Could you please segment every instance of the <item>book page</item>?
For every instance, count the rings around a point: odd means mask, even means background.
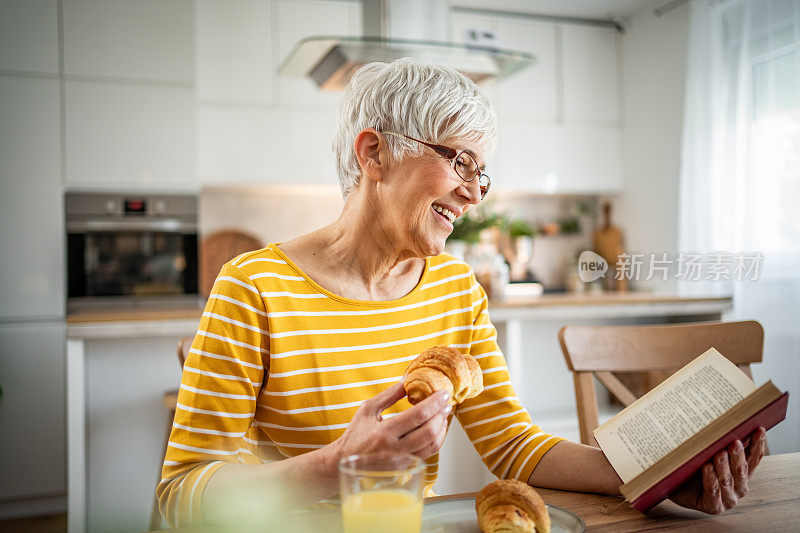
[[[757,388],[754,383],[740,370],[712,347],[651,391],[594,431],[595,438],[608,459],[625,484],[728,410]]]

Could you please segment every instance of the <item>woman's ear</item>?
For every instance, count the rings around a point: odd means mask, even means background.
[[[354,143],[355,153],[362,171],[362,175],[377,182],[381,181],[387,168],[387,153],[385,139],[378,131],[372,128],[364,128],[356,137]]]

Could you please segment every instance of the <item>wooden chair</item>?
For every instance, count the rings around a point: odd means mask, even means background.
[[[157,485],[161,478],[162,466],[164,461],[170,436],[175,414],[178,394],[178,390],[169,390],[164,393],[162,397],[162,403],[168,412],[161,461],[158,466]],[[155,531],[161,529],[162,517],[159,508],[157,496],[154,495],[148,531]],[[193,341],[193,337],[185,337],[180,339],[177,345],[177,356],[181,369],[182,369],[189,350]]]
[[[734,363],[752,379],[750,364],[762,361],[764,335],[762,326],[757,321],[743,321],[644,326],[564,326],[559,332],[558,337],[567,366],[573,373],[581,443],[596,446],[592,431],[599,425],[598,410],[594,381],[595,377],[626,407],[638,398],[615,373],[659,373],[662,380],[691,361],[712,346]]]

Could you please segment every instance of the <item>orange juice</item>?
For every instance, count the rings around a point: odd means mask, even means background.
[[[423,504],[421,499],[410,492],[403,490],[376,490],[356,493],[347,496],[342,505],[342,509],[345,533],[420,533]]]

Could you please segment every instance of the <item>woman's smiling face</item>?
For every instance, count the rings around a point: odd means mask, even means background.
[[[453,222],[471,206],[480,202],[480,191],[477,178],[469,182],[463,181],[453,168],[450,161],[437,154],[429,148],[423,148],[419,156],[405,156],[401,161],[394,163],[379,188],[379,195],[385,216],[382,222],[396,241],[394,245],[411,251],[419,257],[434,256],[442,252],[447,238],[453,230]],[[460,150],[471,150],[480,166],[484,164],[484,148],[464,139],[451,139],[441,144]]]

